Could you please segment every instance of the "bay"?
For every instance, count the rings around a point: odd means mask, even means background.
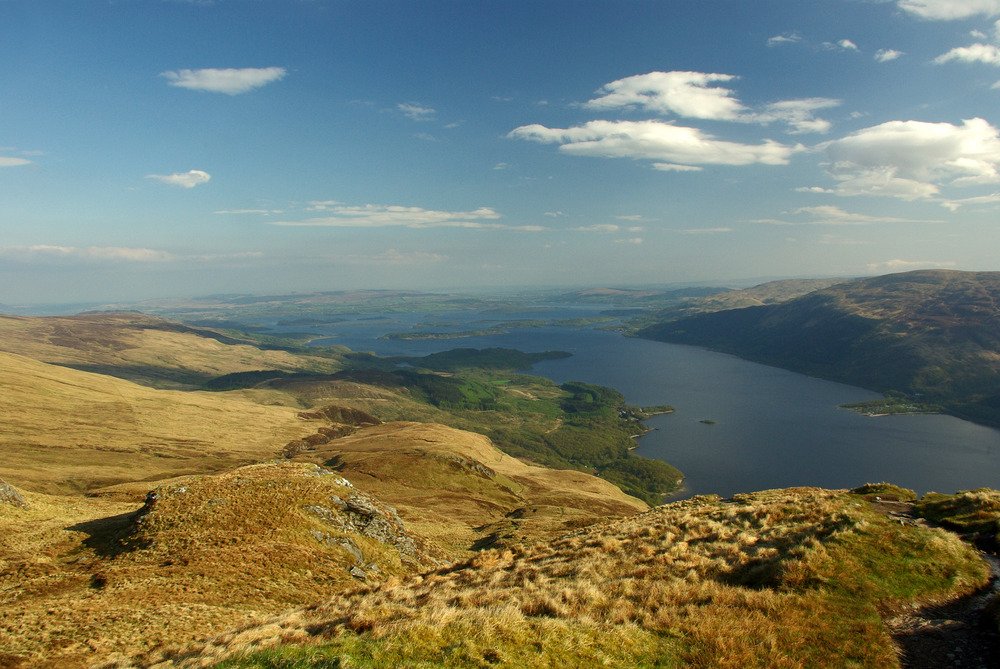
[[[598,314],[594,307],[551,305],[545,310],[500,315],[477,312],[388,315],[378,321],[366,316],[317,330],[334,336],[316,343],[338,344],[383,355],[420,355],[461,347],[482,348],[500,346],[527,351],[566,350],[574,357],[540,363],[530,373],[561,383],[573,380],[609,386],[621,392],[631,405],[671,404],[677,412],[656,416],[646,422],[654,430],[639,438],[636,454],[669,462],[685,474],[685,489],[674,498],[713,493],[728,497],[739,492],[794,486],[849,488],[869,482],[886,481],[924,493],[929,491],[948,492],[979,487],[1000,488],[1000,431],[942,415],[869,417],[837,407],[842,404],[877,398],[876,392],[818,379],[694,347],[624,337],[614,332],[585,327],[549,326],[511,329],[508,333],[464,338],[409,341],[378,339],[384,333],[396,331],[465,332],[519,319],[566,319]]]

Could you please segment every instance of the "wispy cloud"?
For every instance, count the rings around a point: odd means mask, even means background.
[[[266,215],[270,215],[283,213],[283,210],[252,209],[237,209],[235,210],[223,210],[215,211],[214,214],[235,215],[253,214]]]
[[[410,102],[406,103],[399,103],[396,108],[409,118],[416,121],[423,121],[432,120],[435,116],[437,111],[432,108],[427,107],[415,102]]]
[[[326,216],[296,221],[268,221],[269,225],[283,226],[340,227],[367,228],[398,227],[419,229],[448,227],[474,229],[498,229],[522,231],[540,231],[545,229],[540,226],[511,226],[491,222],[501,218],[500,214],[491,208],[483,207],[470,211],[437,211],[414,207],[369,204],[361,206],[337,205],[326,205],[322,209]]]
[[[734,231],[732,227],[715,227],[713,228],[698,228],[677,230],[678,233],[692,235],[709,235],[726,233]]]
[[[217,262],[227,260],[253,259],[262,257],[264,253],[255,251],[247,252],[215,254],[177,254],[161,250],[137,247],[103,246],[91,246],[85,247],[50,245],[0,246],[0,257],[26,262],[61,261],[91,263],[158,263],[190,261],[199,262]]]
[[[689,170],[703,164],[732,165],[766,164],[771,165],[787,164],[793,154],[804,151],[806,147],[784,145],[770,140],[754,145],[719,140],[698,129],[656,121],[592,121],[580,126],[563,129],[546,127],[538,124],[518,127],[509,133],[508,137],[550,144],[558,144],[560,151],[570,155],[617,158],[645,159],[655,161],[657,169],[676,170]]]
[[[6,156],[0,156],[0,167],[9,167],[26,165],[31,164],[32,161],[22,158]]]
[[[163,183],[190,189],[198,185],[208,182],[212,178],[209,174],[201,170],[189,170],[188,172],[165,175],[149,174],[145,178],[157,180]]]
[[[401,252],[395,249],[389,249],[381,254],[367,255],[349,255],[338,257],[334,259],[345,263],[363,265],[393,265],[397,266],[414,265],[423,265],[441,262],[447,259],[447,256],[436,253],[415,251]]]
[[[953,61],[957,61],[967,63],[982,63],[995,66],[1000,66],[1000,49],[996,45],[977,43],[970,46],[964,47],[957,47],[934,59],[934,64],[943,64]]]
[[[626,244],[639,245],[644,243],[644,239],[640,237],[634,237],[632,238],[615,239],[613,243],[622,244]]]
[[[737,81],[738,77],[729,74],[680,71],[654,72],[628,77],[605,84],[598,92],[602,95],[583,104],[583,108],[595,110],[642,110],[663,116],[672,115],[688,118],[745,123],[767,124],[781,122],[789,124],[792,133],[826,132],[831,123],[815,117],[815,111],[840,105],[842,101],[829,98],[813,98],[779,101],[767,104],[758,109],[753,109],[742,103],[731,88],[719,85]]]
[[[904,55],[904,52],[893,49],[879,49],[874,55],[874,59],[878,62],[882,63],[891,61],[899,58]]]
[[[767,41],[767,45],[770,47],[779,46],[794,43],[801,42],[803,38],[799,33],[793,31],[793,32],[783,34],[771,37]]]
[[[612,224],[595,224],[595,225],[571,228],[572,231],[604,233],[614,233],[620,231],[620,226]]]
[[[210,68],[193,70],[185,69],[174,71],[166,71],[160,74],[167,79],[170,85],[193,90],[222,93],[232,95],[246,93],[283,78],[287,73],[284,67],[269,67],[265,68],[239,68],[220,69]]]
[[[918,269],[933,269],[955,267],[956,263],[952,261],[911,261],[899,259],[894,259],[878,263],[871,263],[867,265],[867,271],[874,273],[888,273],[899,272]]]
[[[750,222],[767,223],[779,225],[860,225],[914,223],[941,223],[941,220],[911,219],[895,217],[873,216],[845,211],[838,206],[820,206],[802,207],[786,213],[789,218],[781,219],[757,219]]]
[[[841,39],[835,42],[824,42],[823,47],[830,50],[853,51],[857,52],[859,49],[855,43],[848,39]]]
[[[897,0],[897,5],[903,10],[921,18],[933,20],[951,20],[968,18],[976,15],[993,16],[1000,15],[1000,0]]]

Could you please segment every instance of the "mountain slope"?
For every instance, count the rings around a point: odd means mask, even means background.
[[[194,328],[137,313],[113,313],[58,317],[0,316],[0,350],[30,357],[43,362],[111,375],[152,386],[185,389],[197,388],[208,379],[230,373],[267,369],[272,370],[333,372],[343,367],[338,360],[316,356],[298,355],[282,350],[265,350],[254,344],[223,335],[208,329]]]
[[[202,667],[230,657],[227,667],[293,666],[524,667],[638,666],[677,667],[844,667],[895,668],[899,660],[882,618],[896,607],[970,591],[988,580],[988,568],[952,534],[904,525],[872,512],[860,498],[837,491],[792,489],[740,495],[730,501],[703,496],[565,535],[557,540],[504,551],[491,550],[445,568],[342,594],[315,605],[238,628],[186,649],[161,650],[114,667]]]
[[[315,432],[315,425],[298,417],[296,408],[259,403],[282,399],[250,391],[231,393],[190,392],[152,389],[113,377],[52,365],[9,353],[0,353],[0,459],[0,477],[12,484],[35,491],[58,492],[81,491],[125,481],[161,479],[182,474],[214,471],[275,456],[287,442]]]
[[[845,282],[775,305],[736,309],[689,317],[644,327],[638,334],[652,339],[705,346],[769,364],[881,391],[898,391],[944,407],[949,412],[983,422],[1000,424],[1000,272],[919,271]]]

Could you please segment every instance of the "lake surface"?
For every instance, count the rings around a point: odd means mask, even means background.
[[[879,396],[865,389],[829,382],[694,347],[631,338],[589,327],[547,327],[511,329],[510,333],[466,338],[414,341],[377,339],[385,333],[409,330],[439,332],[483,329],[507,320],[572,318],[598,315],[598,308],[553,306],[544,310],[513,314],[466,312],[353,317],[344,322],[312,329],[333,337],[316,343],[341,344],[358,351],[370,350],[380,355],[420,355],[461,347],[482,348],[500,346],[526,351],[563,350],[573,353],[571,358],[542,362],[529,372],[560,383],[575,380],[609,386],[623,393],[631,405],[671,404],[677,412],[651,418],[646,425],[655,429],[639,439],[638,455],[662,459],[679,468],[686,475],[684,495],[716,493],[726,497],[741,492],[789,486],[854,487],[869,482],[886,481],[924,493],[987,487],[1000,489],[1000,431],[946,416],[921,415],[872,418],[836,407],[842,404],[873,399]],[[302,326],[277,329],[302,332]]]

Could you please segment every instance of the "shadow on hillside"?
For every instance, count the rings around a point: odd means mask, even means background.
[[[137,512],[130,512],[76,524],[65,528],[68,530],[82,532],[89,536],[81,543],[103,557],[114,557],[121,554],[131,552],[142,547],[138,542],[128,540],[132,533]]]

